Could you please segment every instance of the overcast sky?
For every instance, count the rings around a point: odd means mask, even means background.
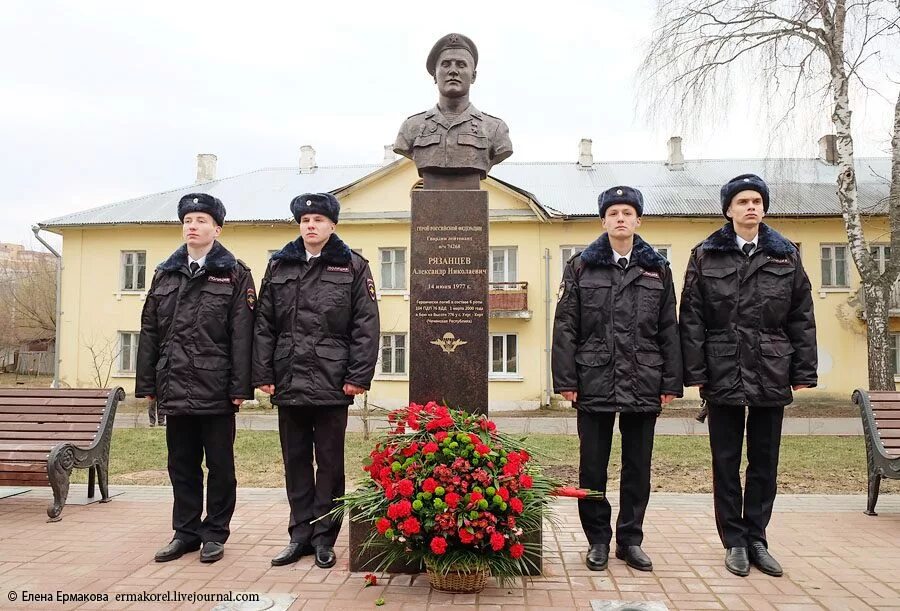
[[[379,163],[405,117],[434,105],[437,93],[423,63],[436,38],[455,30],[473,38],[479,49],[478,78],[471,93],[474,105],[507,121],[516,151],[511,161],[576,161],[579,138],[592,137],[595,160],[663,159],[672,122],[650,123],[636,113],[635,71],[652,28],[653,2],[465,2],[258,2],[235,5],[219,2],[58,2],[7,0],[0,5],[0,53],[4,64],[0,88],[0,175],[1,241],[35,244],[30,228],[36,221],[194,182],[197,152],[216,153],[220,178],[265,167],[297,165],[301,144],[315,146],[318,164]],[[708,126],[708,134],[683,134],[686,158],[759,157],[772,153],[765,128],[740,111],[729,122]],[[856,148],[859,155],[884,155],[889,141],[890,105],[879,99],[855,110]],[[805,134],[781,145],[780,154],[815,157],[817,134]]]

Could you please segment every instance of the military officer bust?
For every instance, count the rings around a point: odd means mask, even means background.
[[[501,119],[482,112],[469,102],[469,90],[476,77],[478,50],[470,38],[460,34],[448,34],[437,41],[426,59],[427,71],[434,77],[439,93],[438,104],[432,109],[409,117],[401,126],[394,147],[395,152],[412,159],[416,164],[420,175],[428,180],[429,174],[472,175],[482,180],[492,167],[509,157],[513,152],[507,126]]]

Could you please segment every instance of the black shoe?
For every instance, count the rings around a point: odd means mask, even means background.
[[[154,560],[157,562],[166,562],[178,559],[187,553],[196,551],[200,549],[200,542],[189,543],[177,538],[155,553]]]
[[[223,558],[224,554],[224,545],[225,544],[213,541],[204,542],[200,555],[200,561],[204,563],[213,563]]]
[[[639,545],[626,545],[628,546],[617,545],[615,554],[617,558],[625,561],[627,565],[637,570],[644,571],[652,571],[652,562],[649,557],[645,554]]]
[[[770,576],[779,577],[783,576],[783,570],[779,563],[773,558],[762,541],[753,541],[749,547],[749,558],[751,563],[762,572]]]
[[[746,547],[732,547],[726,549],[725,566],[728,571],[736,575],[743,577],[748,576],[750,565],[748,555],[748,551]]]
[[[315,564],[321,568],[332,568],[336,563],[336,556],[332,546],[322,545],[317,545],[315,548]]]
[[[291,542],[277,555],[271,559],[271,566],[283,566],[297,562],[302,556],[311,555],[315,553],[314,549],[311,545],[297,542]]]
[[[609,544],[591,544],[586,557],[586,566],[593,571],[601,571],[606,569],[608,563],[609,549]]]

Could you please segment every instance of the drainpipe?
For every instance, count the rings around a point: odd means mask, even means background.
[[[61,279],[62,259],[60,254],[43,239],[39,234],[41,229],[39,225],[33,225],[32,230],[36,239],[56,257],[57,264],[56,269],[56,304],[55,327],[55,345],[54,378],[51,387],[55,389],[60,387],[60,373],[59,369],[61,350],[60,342],[61,314]]]
[[[551,262],[550,249],[545,249],[544,259],[545,263],[545,382],[544,399],[543,404],[548,407],[551,401],[552,387],[551,358],[552,352],[552,337],[551,314],[550,268]]]

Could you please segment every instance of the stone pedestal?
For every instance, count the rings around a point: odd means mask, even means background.
[[[423,190],[412,192],[410,311],[410,369],[409,400],[421,404],[432,401],[477,414],[488,413],[488,222],[488,193],[477,190]]]

